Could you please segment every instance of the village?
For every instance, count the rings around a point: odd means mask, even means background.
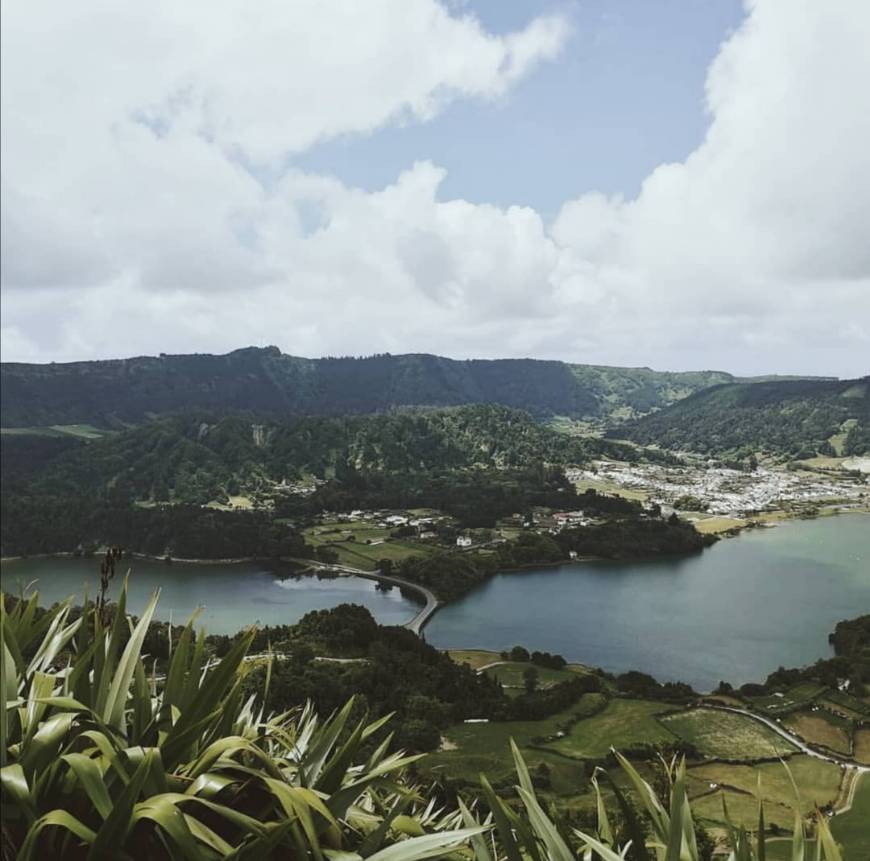
[[[580,487],[592,487],[607,492],[621,493],[648,503],[658,503],[666,514],[670,510],[713,515],[741,520],[763,513],[786,512],[812,514],[813,510],[825,506],[836,506],[843,509],[864,508],[870,503],[870,475],[857,471],[798,469],[774,469],[759,467],[752,471],[741,471],[707,462],[673,466],[599,460],[586,467],[567,470],[568,477]]]

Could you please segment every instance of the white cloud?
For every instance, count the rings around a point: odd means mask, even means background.
[[[870,8],[860,0],[762,0],[749,6],[746,23],[725,43],[709,72],[706,93],[712,122],[704,142],[683,162],[657,167],[632,201],[590,193],[567,203],[551,225],[533,210],[438,199],[443,169],[421,160],[377,193],[346,187],[334,179],[280,168],[285,157],[335,135],[372,132],[386,123],[427,120],[453,98],[499,98],[538,61],[556,56],[568,29],[559,18],[539,18],[519,33],[493,37],[474,19],[425,0],[390,3],[267,3],[256,16],[243,4],[157,4],[119,11],[75,5],[3,4],[3,173],[4,359],[49,360],[167,351],[226,350],[250,343],[274,343],[295,354],[430,351],[456,355],[532,355],[668,367],[723,367],[739,371],[866,372],[870,343],[870,107],[864,82],[870,78]],[[276,182],[262,185],[243,165],[267,165]]]

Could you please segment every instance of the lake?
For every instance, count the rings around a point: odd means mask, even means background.
[[[870,612],[870,517],[856,514],[787,523],[723,540],[697,556],[648,562],[602,562],[571,565],[498,575],[456,603],[438,610],[425,630],[426,641],[439,647],[503,649],[520,644],[616,672],[637,668],[664,680],[684,680],[700,690],[710,690],[722,678],[734,684],[762,680],[777,667],[801,665],[832,654],[826,638],[838,620]],[[353,577],[280,579],[260,564],[196,565],[134,560],[131,581],[131,609],[138,612],[155,586],[163,587],[158,617],[182,621],[201,603],[205,608],[200,618],[211,633],[230,633],[249,623],[291,624],[308,611],[347,602],[364,604],[381,624],[403,624],[420,608],[396,589],[380,592],[373,581]],[[2,565],[4,588],[14,592],[17,582],[37,579],[45,602],[81,593],[86,580],[91,596],[98,582],[98,559],[58,558],[13,561]]]
[[[387,625],[404,624],[418,612],[419,605],[404,597],[397,587],[387,591],[379,590],[375,581],[358,577],[279,577],[265,565],[249,562],[213,565],[174,563],[170,565],[152,560],[121,560],[109,596],[115,598],[127,566],[132,568],[128,601],[131,612],[140,613],[154,589],[162,588],[157,618],[167,620],[171,611],[173,623],[183,623],[198,606],[204,607],[199,620],[209,633],[233,633],[254,622],[264,625],[292,624],[309,611],[332,607],[342,603],[354,603],[366,606],[378,622]],[[86,584],[91,598],[99,586],[99,558],[54,557],[49,558],[16,560],[2,563],[3,590],[16,593],[19,584],[37,580],[42,604],[48,605],[74,594],[79,604]]]
[[[638,668],[663,680],[684,680],[699,690],[711,690],[722,678],[735,685],[763,679],[779,666],[798,666],[832,654],[826,638],[838,620],[870,612],[870,516],[855,514],[804,521],[791,521],[777,527],[755,530],[721,541],[694,557],[650,562],[611,562],[589,563],[498,575],[457,603],[439,610],[425,630],[427,641],[439,647],[506,649],[516,644],[563,654],[567,659],[617,672]]]

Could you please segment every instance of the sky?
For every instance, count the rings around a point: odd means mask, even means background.
[[[306,356],[422,352],[458,357],[531,357],[676,370],[716,368],[737,373],[867,374],[870,369],[870,5],[863,0],[543,0],[539,2],[400,0],[261,0],[256,6],[237,0],[111,4],[90,0],[67,4],[6,0],[2,6],[2,201],[2,360],[65,361],[166,353],[215,352],[256,344]]]

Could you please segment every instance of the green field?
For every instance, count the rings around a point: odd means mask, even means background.
[[[831,821],[831,828],[834,838],[844,847],[844,857],[845,861],[870,858],[870,779],[866,774],[861,777],[856,790],[851,810],[833,817]]]
[[[612,747],[621,750],[644,744],[668,743],[674,740],[674,735],[657,720],[656,716],[671,708],[667,704],[633,699],[612,699],[601,712],[574,724],[564,738],[547,743],[547,747],[561,754],[576,758],[598,758],[606,756]]]
[[[772,730],[757,721],[739,714],[702,708],[698,708],[663,717],[662,722],[670,731],[696,747],[701,754],[707,757],[749,761],[764,758],[792,754],[796,749]]]
[[[600,493],[619,496],[627,499],[645,502],[649,496],[646,492],[632,488],[628,488],[607,480],[584,479],[574,483],[578,493],[584,493],[586,490],[593,489]]]
[[[493,722],[485,724],[458,724],[446,730],[443,735],[444,744],[441,750],[427,755],[420,765],[421,771],[434,777],[442,773],[477,788],[481,772],[496,786],[510,787],[517,783],[509,740],[515,740],[533,775],[543,764],[548,772],[550,785],[545,794],[573,811],[595,805],[587,767],[584,762],[561,755],[543,744],[547,736],[553,736],[578,717],[591,714],[600,708],[606,697],[599,693],[584,694],[576,704],[562,712],[540,721]],[[620,768],[611,772],[618,783],[623,784],[626,779]]]
[[[812,682],[804,682],[793,687],[784,692],[779,696],[775,694],[762,697],[751,698],[750,701],[753,708],[769,716],[780,715],[808,706],[819,696],[829,690],[823,686]]]
[[[303,533],[308,544],[315,547],[328,546],[337,553],[339,563],[347,566],[369,571],[377,570],[379,560],[388,559],[393,562],[398,562],[415,555],[429,555],[437,550],[437,546],[424,542],[419,542],[412,539],[391,539],[389,529],[365,521],[353,522],[328,522],[318,526],[311,527]],[[366,542],[382,542],[374,544]]]
[[[730,791],[752,795],[756,795],[758,775],[761,774],[761,793],[766,805],[773,804],[794,808],[796,799],[789,775],[789,770],[800,792],[800,811],[807,813],[836,799],[842,778],[842,771],[838,765],[800,754],[788,759],[788,772],[782,763],[766,763],[754,766],[725,763],[709,763],[690,768],[688,772],[690,796],[694,797],[709,793],[713,784]],[[740,824],[755,828],[757,817],[757,812],[751,821]]]
[[[718,534],[741,528],[746,526],[747,521],[728,517],[705,517],[694,521],[694,526],[697,531],[703,534]]]
[[[452,776],[476,783],[482,771],[495,781],[509,776],[514,772],[510,749],[510,741],[512,737],[520,747],[525,748],[536,739],[555,734],[574,717],[575,712],[582,712],[584,698],[577,704],[542,721],[519,721],[493,722],[485,724],[459,724],[449,728],[443,733],[446,749],[429,755],[423,760],[427,770],[444,769]],[[541,751],[529,752],[529,763],[542,761]],[[574,767],[579,783],[583,768]],[[543,760],[552,761],[553,756],[544,756]]]
[[[841,754],[848,756],[851,751],[850,722],[820,709],[816,711],[802,711],[792,713],[783,718],[783,726],[796,734],[811,745],[822,746]]]
[[[522,693],[525,687],[524,674],[529,667],[534,667],[538,675],[538,688],[546,689],[562,681],[570,680],[574,675],[569,669],[558,670],[539,667],[527,662],[504,662],[485,670],[486,675],[496,679],[506,690],[509,695],[518,695]]]
[[[758,820],[758,802],[754,796],[725,789],[719,789],[692,802],[692,810],[694,817],[708,825],[724,825],[723,800],[727,808],[728,818],[735,824],[742,824],[748,828],[756,827]],[[780,804],[767,803],[765,807],[765,820],[768,825],[784,829],[792,829],[794,822],[794,814],[791,807]]]
[[[870,704],[865,700],[860,699],[842,691],[829,690],[819,703],[842,713],[849,717],[865,719],[870,718]]]
[[[500,653],[495,651],[483,650],[448,650],[448,654],[454,662],[467,664],[473,668],[478,669],[494,662],[501,660]]]

